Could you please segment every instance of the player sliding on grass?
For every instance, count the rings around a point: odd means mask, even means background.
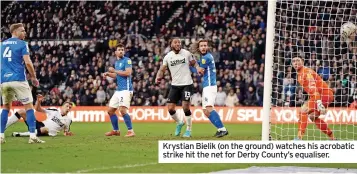
[[[327,83],[323,81],[323,80],[316,72],[311,69],[304,66],[304,60],[300,57],[294,57],[292,61],[293,66],[297,73],[297,79],[299,83],[308,94],[309,96],[309,100],[303,104],[299,112],[298,131],[298,136],[295,140],[302,140],[303,136],[304,136],[308,121],[308,117],[314,122],[319,129],[329,137],[329,139],[334,140],[333,132],[329,129],[327,124],[323,120],[319,118],[320,114],[325,114],[327,106],[334,100],[334,95],[332,89],[329,88]]]
[[[61,108],[61,111],[54,109],[49,108],[44,110],[41,106],[41,101],[45,98],[41,95],[37,95],[37,100],[35,106],[36,111],[44,113],[46,113],[47,118],[45,121],[41,122],[36,120],[36,126],[37,136],[56,136],[58,132],[63,131],[65,136],[70,136],[74,135],[70,132],[70,126],[72,123],[72,119],[66,115],[71,111],[73,104],[69,102],[64,102],[64,103]],[[6,129],[10,126],[14,124],[19,120],[22,118],[26,120],[26,111],[24,110],[20,110],[10,117],[9,118],[8,123],[7,121]],[[30,136],[30,132],[13,132],[12,136],[19,137],[25,137]],[[26,125],[28,126],[27,120],[26,122],[25,120]]]
[[[169,41],[170,47],[172,51],[171,51],[164,57],[163,62],[157,74],[155,81],[159,83],[163,77],[166,69],[168,68],[170,72],[172,81],[170,90],[168,95],[168,99],[167,103],[168,111],[172,118],[176,121],[177,125],[176,127],[175,136],[179,136],[181,132],[181,128],[184,126],[184,121],[180,119],[177,115],[175,108],[178,101],[181,100],[184,113],[186,117],[187,128],[185,133],[184,133],[183,137],[191,137],[192,123],[190,107],[190,102],[193,85],[193,80],[191,75],[190,66],[196,67],[199,73],[203,73],[203,69],[199,67],[198,63],[195,60],[190,52],[184,49],[181,49],[181,42],[179,38],[174,38]]]
[[[127,127],[128,131],[125,137],[131,137],[135,136],[134,129],[133,131],[131,119],[128,113],[128,109],[130,108],[130,104],[133,93],[133,89],[131,76],[132,72],[132,62],[130,58],[124,56],[125,53],[123,44],[118,44],[116,48],[115,54],[117,58],[115,64],[115,68],[110,67],[108,70],[109,72],[104,73],[104,76],[109,76],[116,79],[117,85],[117,89],[111,99],[109,103],[109,107],[108,111],[113,129],[113,130],[104,134],[107,136],[120,136],[120,134],[117,115],[115,113],[118,107],[121,114]]]
[[[45,141],[40,140],[36,135],[35,131],[36,127],[35,122],[35,116],[33,106],[33,99],[29,84],[27,81],[26,74],[25,65],[29,73],[33,86],[38,86],[39,82],[36,77],[36,73],[29,55],[29,50],[27,42],[23,41],[25,38],[26,34],[23,23],[19,23],[10,25],[10,30],[12,37],[2,42],[0,47],[1,51],[0,58],[0,66],[1,75],[0,79],[2,96],[3,105],[3,109],[1,113],[1,121],[0,130],[1,128],[0,141],[1,143],[5,143],[5,137],[4,133],[7,123],[9,110],[11,109],[12,103],[15,99],[15,96],[23,104],[26,111],[26,120],[29,126],[30,136],[28,143],[44,143]]]
[[[208,40],[201,40],[197,42],[199,43],[193,44],[193,52],[198,53],[200,54],[200,58],[199,63],[200,67],[204,69],[203,80],[202,105],[204,114],[208,117],[212,124],[218,129],[215,135],[214,136],[219,138],[228,135],[228,131],[227,130],[224,126],[221,120],[219,115],[214,109],[214,105],[217,94],[216,71],[216,69],[214,59],[212,55],[208,52],[209,48],[208,44]]]

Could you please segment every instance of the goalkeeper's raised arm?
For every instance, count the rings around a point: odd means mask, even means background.
[[[332,131],[328,127],[327,125],[322,119],[318,118],[321,114],[326,114],[326,109],[330,103],[334,100],[334,96],[333,91],[323,79],[313,70],[304,66],[304,61],[302,57],[297,56],[292,59],[293,66],[297,73],[297,81],[309,95],[309,100],[306,102],[304,104],[299,112],[299,120],[298,124],[299,126],[298,135],[297,139],[301,140],[303,138],[307,125],[308,117],[315,122],[316,126],[323,132],[328,135],[330,139],[334,139]]]

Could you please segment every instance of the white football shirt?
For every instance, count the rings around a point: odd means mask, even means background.
[[[191,75],[190,66],[190,61],[195,60],[192,54],[188,51],[184,49],[181,49],[179,53],[177,55],[174,51],[170,51],[164,58],[163,61],[163,65],[167,66],[170,71],[171,75],[172,81],[171,85],[176,86],[180,86],[189,85],[193,84],[193,80]]]
[[[69,131],[71,123],[72,123],[72,119],[67,116],[62,116],[60,111],[56,109],[53,109],[49,108],[45,110],[47,117],[47,119],[41,123],[44,123],[45,127],[48,128],[49,136],[56,136],[58,132],[62,131],[64,130]]]

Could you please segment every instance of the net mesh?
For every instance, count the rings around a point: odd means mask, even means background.
[[[356,81],[357,67],[357,48],[356,39],[347,42],[341,41],[340,34],[340,27],[348,21],[357,24],[357,0],[349,1],[277,1],[275,13],[276,14],[275,25],[273,74],[272,87],[272,115],[270,118],[270,138],[274,140],[293,140],[297,135],[298,127],[299,111],[300,107],[310,98],[298,83],[296,78],[297,74],[292,66],[292,58],[296,55],[303,57],[305,66],[314,70],[318,73],[334,92],[334,101],[329,104],[327,113],[319,117],[327,123],[337,139],[357,139],[357,113],[355,104],[357,103],[357,85]],[[327,135],[320,131],[310,119],[304,138],[306,140],[324,140],[329,139]]]

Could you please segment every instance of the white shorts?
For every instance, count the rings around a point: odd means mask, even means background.
[[[203,88],[202,99],[202,105],[203,109],[206,109],[207,106],[211,106],[214,107],[215,101],[217,94],[217,86],[208,86]]]
[[[27,81],[19,82],[21,81],[15,81],[11,82],[5,82],[1,84],[1,90],[3,103],[6,104],[11,103],[11,102],[16,100],[16,99],[21,102],[25,105],[26,104],[32,103],[33,101],[32,93],[29,85]]]
[[[133,93],[133,91],[124,90],[122,91],[116,91],[113,95],[109,102],[109,107],[116,108],[123,106],[127,108],[128,110],[130,107],[131,100]]]

